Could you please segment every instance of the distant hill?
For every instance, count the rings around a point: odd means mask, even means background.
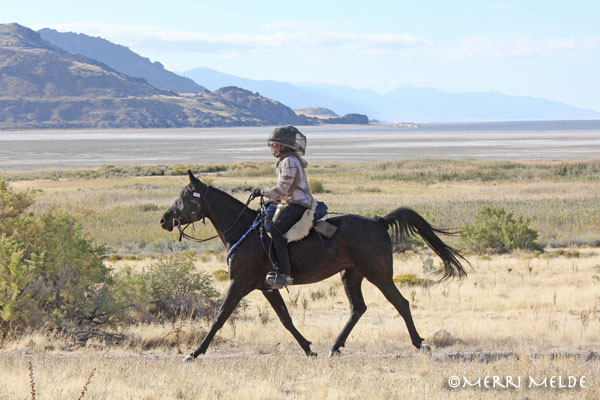
[[[306,108],[302,109],[294,110],[297,114],[306,116],[311,117],[319,118],[323,124],[369,124],[370,122],[367,116],[362,114],[352,113],[348,113],[341,117],[332,111],[326,108],[322,108]]]
[[[338,117],[339,115],[329,109],[321,107],[307,107],[309,108],[296,109],[294,110],[297,114],[302,115],[323,118],[327,118]]]
[[[29,29],[16,24],[0,25],[0,95],[5,98],[40,98],[83,97],[81,98],[144,96],[163,95],[171,92],[155,88],[142,79],[133,78],[120,73],[104,64],[80,55],[68,53],[41,39],[39,34]]]
[[[99,37],[92,37],[84,34],[69,32],[59,32],[52,29],[45,28],[38,31],[43,39],[70,53],[76,53],[101,62],[120,72],[132,77],[143,78],[154,87],[190,93],[197,93],[207,89],[195,83],[192,79],[180,76],[165,69],[160,62],[152,62],[148,59],[137,54],[126,47],[111,42]]]
[[[521,120],[599,119],[600,112],[574,107],[561,102],[531,97],[510,96],[497,92],[463,93],[455,93],[429,88],[418,88],[405,86],[383,94],[367,89],[357,89],[341,85],[302,83],[293,84],[282,82],[254,80],[222,73],[204,67],[190,70],[181,73],[208,88],[221,86],[234,85],[246,88],[285,103],[295,109],[323,107],[332,110],[338,114],[356,113],[367,114],[370,118],[388,122],[412,121],[417,122],[500,121]]]
[[[574,107],[561,102],[539,98],[519,96],[511,96],[496,92],[455,93],[429,88],[419,88],[404,86],[387,93],[383,94],[367,89],[356,89],[340,85],[318,84],[301,84],[302,89],[313,91],[323,96],[329,95],[344,98],[357,105],[359,109],[373,117],[384,121],[397,122],[402,121],[425,122],[499,121],[534,120],[589,119],[600,119],[600,112]]]
[[[330,94],[323,95],[314,91],[301,88],[289,83],[279,82],[271,80],[253,80],[219,72],[206,67],[202,67],[182,72],[181,74],[192,79],[197,83],[204,86],[210,90],[215,90],[222,87],[229,86],[238,86],[259,93],[264,96],[281,102],[289,106],[294,109],[317,107],[327,108],[340,115],[350,113],[359,113],[368,114],[364,107],[355,104],[343,98]]]
[[[299,125],[313,125],[319,123],[317,119],[297,115],[288,106],[240,88],[227,88],[214,92],[185,93],[155,88],[144,79],[130,77],[100,62],[81,55],[68,52],[42,39],[39,33],[17,24],[0,24],[0,129],[48,128],[127,128],[203,126],[250,126],[290,124]]]

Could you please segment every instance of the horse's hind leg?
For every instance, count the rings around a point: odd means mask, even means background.
[[[393,304],[404,320],[410,335],[412,343],[417,349],[421,349],[421,345],[423,340],[418,333],[415,327],[411,313],[408,301],[404,298],[395,285],[391,278],[388,280],[373,280],[371,281],[375,286],[379,288],[389,302]]]
[[[341,274],[344,289],[350,303],[351,309],[351,314],[346,324],[334,343],[329,355],[332,356],[339,354],[339,348],[344,347],[346,339],[360,318],[366,311],[367,307],[364,301],[361,289],[361,284],[364,277],[356,269],[345,269]]]
[[[283,299],[279,291],[277,290],[269,291],[263,290],[262,292],[273,308],[284,326],[294,337],[305,352],[307,356],[315,356],[318,354],[311,351],[310,347],[311,343],[296,329]]]

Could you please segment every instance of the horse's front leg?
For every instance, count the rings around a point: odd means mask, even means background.
[[[184,361],[191,361],[200,355],[205,353],[209,345],[216,333],[224,324],[240,301],[244,297],[253,290],[253,287],[238,281],[232,280],[227,292],[226,296],[214,321],[210,329],[197,349],[189,355],[184,358]]]
[[[283,299],[279,291],[275,290],[271,291],[263,290],[262,292],[273,308],[284,326],[294,337],[305,352],[307,356],[317,356],[317,353],[311,351],[310,347],[311,343],[296,329]]]

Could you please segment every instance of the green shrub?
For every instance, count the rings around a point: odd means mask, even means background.
[[[216,271],[213,274],[213,278],[217,281],[225,281],[229,280],[229,275],[227,271],[221,269]]]
[[[568,250],[563,249],[559,249],[554,252],[555,257],[556,256],[562,256],[568,258],[578,258],[580,257],[580,253],[578,250],[574,249],[566,249]]]
[[[406,274],[396,275],[393,279],[394,282],[402,286],[420,286],[427,287],[433,283],[433,281],[426,278],[419,278],[416,274],[408,273]]]
[[[309,188],[311,193],[323,193],[325,190],[322,181],[318,180],[313,180],[309,181]]]
[[[535,242],[538,237],[538,233],[529,227],[530,223],[530,219],[521,217],[515,219],[512,213],[507,212],[503,207],[497,206],[484,206],[479,212],[472,224],[466,224],[462,234],[462,239],[468,247],[474,251],[481,253],[489,252],[494,253],[505,253],[516,249],[541,250],[539,245]]]
[[[182,254],[176,254],[160,260],[151,266],[144,276],[151,299],[150,313],[162,319],[170,319],[183,316],[195,318],[212,316],[219,294],[212,284],[212,279],[208,273],[196,270],[192,258]]]
[[[83,236],[80,226],[69,216],[59,211],[20,218],[15,223],[16,228],[11,238],[4,235],[2,241],[2,263],[0,275],[0,312],[3,321],[8,322],[11,327],[21,328],[46,324],[59,326],[65,323],[81,324],[86,323],[107,323],[112,321],[118,307],[114,302],[112,296],[110,271],[102,262],[103,248],[95,246]]]
[[[109,261],[114,262],[122,260],[124,258],[121,255],[117,254],[111,254],[108,258]]]
[[[152,322],[156,317],[152,314],[151,305],[153,300],[149,288],[145,271],[139,272],[134,272],[130,266],[126,266],[113,275],[113,292],[116,303],[120,305],[124,311],[122,317],[123,320],[131,323],[136,322]]]
[[[24,257],[24,251],[21,245],[4,234],[0,235],[0,320],[7,323],[11,329],[14,324],[18,324],[29,317],[27,311],[29,308],[30,295],[25,289],[30,282],[29,275],[29,266]]]
[[[30,192],[15,192],[10,189],[6,180],[0,177],[0,234],[5,233],[9,236],[13,229],[14,221],[23,214],[26,209],[33,203],[33,194]]]
[[[126,317],[131,322],[139,321],[143,322],[173,320],[177,318],[207,318],[213,316],[219,299],[219,294],[212,284],[212,279],[208,273],[196,271],[193,259],[185,254],[176,254],[162,258],[150,266],[150,268],[141,272],[134,272],[127,266],[114,275],[115,298],[117,302],[125,307],[128,311]]]
[[[196,271],[192,257],[185,254],[162,258],[145,271],[137,273],[127,267],[115,275],[103,261],[106,249],[95,245],[83,235],[81,227],[70,215],[60,211],[37,214],[23,215],[23,211],[31,203],[27,194],[13,193],[4,181],[0,181],[0,198],[4,229],[10,222],[11,230],[0,230],[0,328],[21,330],[29,327],[48,326],[68,327],[73,325],[108,324],[124,321],[143,321],[172,319],[178,317],[209,317],[213,315],[219,295],[212,285],[212,278],[206,273]],[[124,257],[113,253],[108,259],[115,261]],[[133,255],[124,259],[136,259]],[[108,166],[107,170],[117,170]]]
[[[33,203],[30,193],[14,193],[4,180],[0,181],[0,326],[18,329],[43,325],[61,326],[65,323],[107,323],[117,316],[119,307],[112,298],[110,270],[102,262],[104,248],[93,245],[83,234],[80,225],[66,213],[57,211],[39,214],[24,215],[24,210]]]

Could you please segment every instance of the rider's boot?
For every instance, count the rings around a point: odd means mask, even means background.
[[[272,271],[267,274],[266,281],[267,286],[273,289],[280,289],[287,285],[293,284],[293,280],[290,275],[290,270],[291,270],[287,245],[287,240],[277,233],[272,234],[273,243],[277,259],[277,271]]]

